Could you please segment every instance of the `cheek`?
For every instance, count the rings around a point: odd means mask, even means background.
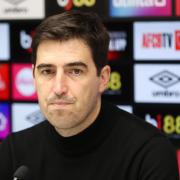
[[[81,99],[90,98],[92,97],[92,98],[99,93],[99,79],[95,78],[93,79],[88,81],[80,84],[74,89],[74,94],[75,92],[77,95],[77,91],[79,96]]]
[[[49,89],[48,87],[50,86],[46,83],[38,83],[40,82],[36,83],[36,88],[39,101],[43,101],[43,98],[44,100],[47,96]]]

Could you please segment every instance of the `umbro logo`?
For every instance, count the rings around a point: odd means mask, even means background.
[[[150,78],[151,81],[159,85],[160,86],[162,86],[164,88],[168,88],[179,82],[180,82],[180,77],[173,73],[166,70],[162,71],[156,74],[151,77]]]
[[[34,125],[39,123],[43,121],[44,121],[44,117],[40,111],[38,110],[34,112],[32,112],[32,113],[27,115],[26,118],[26,120],[33,124]]]
[[[3,0],[13,5],[17,5],[26,0]]]

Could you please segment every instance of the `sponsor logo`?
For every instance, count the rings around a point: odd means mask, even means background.
[[[39,1],[31,0],[1,0],[0,3],[0,8],[1,6],[0,13],[0,19],[41,19],[45,17],[45,11],[44,0],[37,0]],[[35,2],[36,6],[32,6]]]
[[[26,0],[3,0],[13,5],[17,5]]]
[[[110,77],[110,82],[109,80],[108,88],[105,92],[105,94],[114,95],[120,95],[121,93],[122,84],[121,79],[121,74],[117,71],[112,71]]]
[[[35,111],[29,114],[27,114],[26,119],[26,120],[30,122],[34,125],[39,123],[43,121],[44,120],[44,116],[42,114],[40,110],[36,110],[38,111]]]
[[[166,0],[142,0],[144,1],[140,0],[132,0],[134,1],[130,0],[112,0],[112,3],[114,7],[165,7],[167,3],[166,4]]]
[[[150,78],[151,81],[165,88],[171,87],[173,85],[179,82],[180,82],[180,77],[175,74],[174,74],[171,72],[165,70],[156,74],[151,77]]]
[[[31,65],[23,64],[14,64],[13,67],[13,98],[17,100],[36,100],[36,94],[34,85],[33,80],[32,73],[32,69]]]
[[[18,7],[16,6],[20,4],[24,1],[26,0],[4,0],[4,1],[9,3],[10,4],[14,6],[15,7],[9,7],[4,9],[4,13],[6,14],[13,13],[25,13],[25,15],[28,11],[28,8],[24,7]]]
[[[40,112],[40,110],[38,104],[34,103],[13,103],[12,106],[12,131],[14,132],[22,130],[33,126],[43,121],[44,120],[43,116]],[[19,113],[20,112],[22,113]]]
[[[127,64],[117,65],[119,64],[111,64],[111,71],[110,78],[109,82],[108,87],[104,93],[103,94],[107,100],[114,103],[118,105],[121,104],[128,104],[132,103],[133,97],[133,90],[131,81],[132,79],[132,71],[133,71],[129,65]]]
[[[142,105],[137,105],[134,110],[136,115],[143,118],[145,121],[151,124],[159,129],[164,133],[168,135],[169,138],[172,138],[179,141],[180,137],[180,116],[179,109],[178,105],[173,105],[169,106],[169,104],[156,104],[150,105],[150,104],[146,106],[146,107]]]
[[[28,23],[24,24],[25,23],[22,23],[18,24],[14,24],[11,26],[12,32],[13,32],[11,37],[12,37],[13,40],[11,44],[12,44],[12,56],[11,54],[13,61],[20,62],[22,62],[22,64],[25,60],[27,63],[31,63],[31,61],[32,47],[31,49],[32,40],[35,34],[35,28],[37,24],[36,23],[33,25]]]
[[[150,33],[146,34],[143,34],[143,43],[142,43],[144,48],[171,48],[172,46],[172,39],[173,35],[168,33]]]
[[[63,8],[65,9],[63,10],[69,10],[73,8],[74,7],[79,8],[84,6],[87,7],[92,7],[96,4],[96,0],[57,0],[58,5]]]
[[[171,0],[109,0],[110,16],[114,17],[131,16],[168,16],[172,14],[172,12],[171,8],[172,4]]]
[[[20,33],[20,44],[22,48],[26,50],[30,55],[32,52],[31,43],[32,45],[32,39],[34,35],[35,31],[32,31],[28,34],[25,30],[21,30]]]
[[[34,94],[34,90],[33,83],[31,75],[32,74],[32,70],[29,68],[25,68],[21,69],[18,73],[16,77],[16,81],[15,82],[19,92],[23,95],[26,96],[32,96],[30,95]]]
[[[154,115],[148,113],[148,114],[145,115],[145,118],[146,122],[147,122],[153,125],[164,132],[166,134],[170,137],[173,138],[177,139],[178,138],[179,140],[180,136],[180,115],[175,115],[175,116],[170,113],[168,114],[161,114],[161,113]]]
[[[127,36],[126,32],[111,32],[109,33],[110,37],[109,50],[108,55],[108,59],[111,60],[117,59],[121,57],[121,52],[124,52],[126,50],[127,44]]]
[[[143,39],[142,46],[144,48],[170,48],[170,49],[174,47],[173,41],[174,43],[175,41],[175,44],[176,50],[180,50],[180,30],[175,31],[172,35],[172,33],[151,33],[143,34],[143,38],[141,39]],[[174,37],[174,41],[173,39]]]
[[[173,73],[165,70],[163,71],[162,71],[156,74],[149,78],[150,80],[151,81],[156,84],[166,89],[180,82],[180,77]],[[171,91],[165,90],[167,91],[155,91],[153,92],[153,96],[165,96],[163,97],[170,96],[174,96],[178,97],[180,96],[180,92],[178,91]]]
[[[180,66],[178,65],[167,64],[165,65],[155,64],[157,65],[150,64],[146,65],[138,64],[139,65],[135,65],[135,90],[134,88],[135,96],[135,101],[138,102],[146,102],[167,103],[179,103],[180,101],[180,76],[179,71],[180,73]]]
[[[146,22],[148,23],[142,22],[138,22],[134,24],[134,58],[138,60],[179,60],[180,52],[180,23],[178,22]]]
[[[0,64],[0,99],[7,100],[9,99],[9,65],[7,64]]]
[[[4,139],[10,132],[10,114],[9,105],[5,103],[1,103],[0,106],[0,139]]]

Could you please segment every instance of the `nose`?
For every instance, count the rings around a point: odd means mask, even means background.
[[[58,95],[66,94],[68,90],[67,81],[66,75],[62,72],[57,72],[55,77],[54,80],[53,88],[53,92]]]

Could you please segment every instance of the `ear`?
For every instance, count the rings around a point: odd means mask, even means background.
[[[100,77],[100,84],[99,91],[102,93],[107,89],[110,77],[111,69],[109,65],[104,66],[101,70]]]
[[[36,89],[35,77],[34,70],[35,72],[35,67],[33,63],[32,68],[32,70],[33,82],[35,89]]]
[[[34,64],[32,64],[32,73],[34,79],[34,74],[35,68]]]

